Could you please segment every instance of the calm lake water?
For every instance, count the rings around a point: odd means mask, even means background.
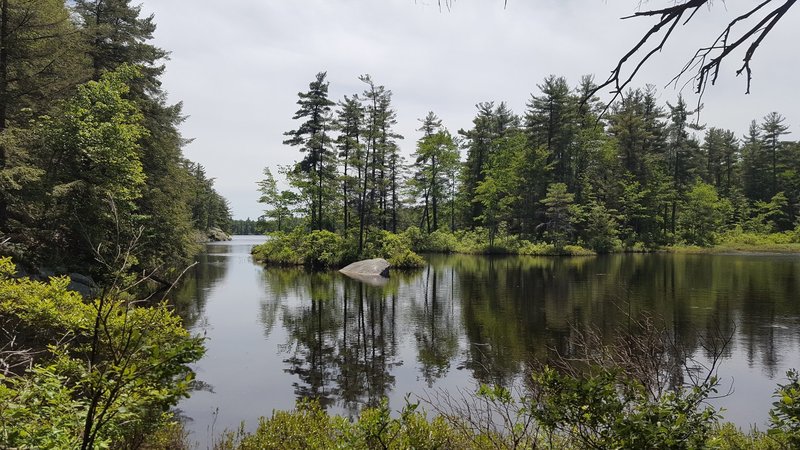
[[[178,405],[201,448],[206,448],[211,437],[245,422],[247,430],[255,429],[259,416],[270,415],[273,409],[290,409],[299,397],[316,396],[331,412],[353,416],[360,408],[387,396],[393,409],[403,407],[405,395],[473,387],[475,382],[510,383],[524,376],[529,360],[548,357],[555,350],[567,354],[576,339],[575,329],[597,328],[607,340],[633,318],[646,314],[663,320],[675,339],[703,360],[702,337],[721,332],[732,337],[719,370],[723,391],[733,388],[732,394],[713,403],[726,409],[723,417],[747,429],[753,423],[765,429],[773,391],[788,369],[800,366],[800,255],[615,255],[598,257],[564,258],[452,256],[429,255],[429,267],[410,273],[394,273],[385,287],[368,286],[335,273],[308,273],[299,269],[265,269],[252,262],[248,251],[264,238],[237,236],[231,242],[210,244],[176,296],[178,307],[193,332],[206,335],[208,353],[195,367],[203,388]]]

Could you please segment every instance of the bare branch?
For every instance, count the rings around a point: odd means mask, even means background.
[[[796,2],[796,0],[764,0],[730,21],[710,46],[700,47],[669,83],[677,87],[679,80],[692,72],[696,72],[684,85],[692,83],[700,102],[708,84],[714,85],[718,77],[722,62],[738,49],[746,47],[742,66],[736,71],[736,75],[746,74],[746,94],[750,93],[752,78],[751,61],[763,40]],[[711,0],[690,0],[665,8],[641,11],[621,19],[657,17],[657,21],[625,55],[620,59],[607,80],[598,86],[592,94],[608,87],[612,88],[610,92],[613,96],[608,105],[616,101],[630,84],[642,67],[655,53],[660,52],[673,34],[678,24],[685,26],[693,19],[700,8],[705,6],[710,8]],[[644,50],[655,39],[655,44],[636,61],[634,57]],[[633,64],[633,68],[629,75],[623,75],[623,70]],[[768,5],[779,3],[774,9],[768,11]],[[754,20],[760,13],[764,13],[762,18]]]

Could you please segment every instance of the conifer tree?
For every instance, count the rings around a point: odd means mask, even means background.
[[[309,198],[311,217],[311,228],[319,230],[324,228],[324,205],[328,183],[333,177],[333,169],[331,159],[330,138],[329,134],[332,127],[331,108],[335,103],[328,98],[328,89],[329,83],[325,81],[326,72],[321,72],[316,75],[315,80],[310,83],[308,92],[299,92],[297,103],[300,107],[293,117],[294,120],[304,120],[297,129],[283,133],[289,138],[282,143],[297,147],[306,155],[296,168],[304,177],[301,187],[305,196]]]

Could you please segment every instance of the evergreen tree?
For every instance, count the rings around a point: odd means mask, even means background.
[[[762,137],[762,145],[764,150],[769,158],[768,162],[770,169],[770,185],[769,196],[773,196],[781,190],[779,184],[779,174],[783,161],[782,162],[783,145],[781,141],[782,136],[788,134],[788,126],[784,124],[785,118],[777,112],[772,112],[765,116],[761,125]]]
[[[537,86],[541,92],[540,96],[532,96],[528,104],[528,108],[525,118],[525,124],[530,146],[545,148],[549,156],[549,161],[553,166],[553,181],[567,184],[570,189],[576,186],[573,170],[574,160],[574,150],[576,127],[576,110],[577,102],[568,85],[565,78],[552,75],[545,79],[543,83]]]
[[[73,93],[76,85],[86,78],[81,45],[76,28],[63,1],[55,0],[0,0],[0,136],[10,127],[24,127],[27,120],[47,112],[53,102]],[[8,226],[9,214],[16,215],[16,220],[24,220],[24,215],[9,211],[9,202],[20,204],[10,197],[26,180],[24,173],[30,174],[34,168],[24,164],[25,156],[21,158],[8,153],[25,150],[9,148],[9,143],[3,138],[0,142],[0,180],[6,180],[0,184],[0,234],[11,231]]]
[[[333,169],[331,161],[330,139],[329,134],[331,127],[331,108],[335,103],[328,99],[328,89],[329,83],[325,81],[326,73],[321,72],[316,75],[315,80],[310,83],[308,91],[298,93],[299,99],[297,103],[300,107],[293,117],[294,120],[306,120],[296,129],[283,134],[289,138],[283,144],[299,147],[306,155],[297,167],[298,173],[305,175],[301,187],[304,195],[310,199],[311,219],[311,229],[324,229],[324,217],[323,213],[328,183],[333,177]]]
[[[740,159],[738,141],[732,131],[711,127],[706,133],[703,147],[707,164],[704,177],[706,181],[714,186],[722,196],[727,198],[732,196],[739,183]]]
[[[98,79],[104,72],[114,70],[122,64],[132,64],[141,66],[144,76],[141,88],[156,94],[160,89],[160,83],[156,78],[163,73],[164,67],[160,62],[167,56],[167,52],[146,42],[152,40],[156,27],[153,15],[141,17],[141,5],[132,4],[131,0],[75,0],[74,9],[82,20],[88,44],[88,55],[91,60],[94,79]]]
[[[680,234],[684,242],[694,245],[707,246],[714,245],[717,232],[721,227],[731,207],[730,202],[724,199],[720,199],[713,186],[698,181],[687,193],[681,213],[679,223]]]
[[[448,175],[454,172],[453,168],[459,163],[458,149],[450,133],[442,127],[441,122],[433,112],[429,112],[425,119],[421,119],[422,125],[418,131],[422,131],[423,135],[418,142],[416,154],[414,154],[416,171],[413,178],[417,187],[417,191],[423,199],[423,208],[421,221],[428,233],[435,230],[439,229],[439,205],[450,190],[448,188],[454,180],[448,179]]]
[[[361,139],[364,110],[357,96],[349,97],[345,96],[344,100],[340,102],[337,114],[336,124],[339,135],[335,141],[339,152],[338,156],[343,170],[342,179],[342,201],[344,234],[347,236],[352,225],[351,208],[358,206],[356,195],[363,175],[362,171],[363,167],[361,163],[362,159],[363,146]],[[357,172],[353,177],[353,170]]]
[[[743,164],[743,187],[745,195],[753,201],[758,200],[765,201],[769,200],[770,180],[768,164],[768,159],[765,154],[762,142],[763,138],[759,127],[754,119],[750,124],[747,135],[744,136],[742,152]]]
[[[547,220],[544,224],[546,228],[546,236],[550,240],[557,250],[561,250],[568,243],[574,229],[573,222],[575,218],[574,195],[568,192],[566,184],[562,183],[552,183],[548,188],[546,197],[542,200],[542,204],[547,208],[546,213]]]
[[[669,108],[670,123],[667,128],[668,136],[666,166],[671,178],[671,213],[670,217],[671,231],[674,235],[676,228],[678,204],[683,198],[688,187],[694,180],[697,167],[704,164],[697,164],[697,156],[699,152],[699,145],[689,133],[690,126],[688,118],[697,111],[690,111],[680,94],[676,105],[667,104]]]
[[[485,171],[490,168],[490,163],[497,139],[518,128],[519,120],[503,101],[496,108],[493,101],[476,104],[478,112],[473,121],[473,128],[467,131],[459,129],[459,133],[463,138],[466,151],[466,162],[463,167],[461,176],[463,189],[461,195],[465,210],[462,214],[465,222],[470,227],[474,226],[483,214],[483,202],[475,201],[477,187],[485,178]]]
[[[487,229],[489,234],[489,245],[493,247],[495,238],[503,224],[508,228],[517,228],[520,221],[519,207],[523,198],[525,191],[529,189],[525,182],[525,178],[528,161],[526,159],[528,155],[527,139],[520,129],[515,132],[508,132],[502,137],[495,140],[489,166],[486,170],[485,177],[477,186],[474,202],[480,202],[482,207],[482,214],[478,217],[479,223]],[[540,152],[540,162],[544,161],[544,153]]]

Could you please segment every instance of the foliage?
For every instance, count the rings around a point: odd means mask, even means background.
[[[333,267],[342,263],[343,251],[342,245],[344,241],[337,235],[324,231],[315,231],[308,233],[299,227],[288,233],[282,232],[275,232],[270,234],[266,242],[253,248],[252,253],[255,259],[262,262],[275,265],[306,265],[314,267]]]
[[[426,415],[418,410],[418,404],[409,403],[399,413],[399,417],[393,418],[385,398],[378,407],[364,409],[356,421],[352,423],[345,418],[327,414],[316,401],[300,401],[294,411],[275,411],[270,418],[262,418],[256,431],[250,435],[242,431],[226,433],[222,440],[215,445],[215,450],[298,449],[328,449],[332,448],[365,449],[381,448],[386,449],[432,448],[447,449],[466,448],[453,429],[447,426],[442,418],[427,419]]]
[[[411,248],[414,252],[424,253],[428,252],[433,253],[452,253],[456,251],[459,243],[455,234],[441,230],[436,230],[430,233],[425,233],[415,226],[411,226],[401,233],[408,238]]]
[[[704,183],[697,183],[687,194],[685,204],[679,220],[679,225],[684,242],[695,245],[706,246],[711,246],[715,244],[717,239],[717,232],[731,208],[730,202],[719,198],[714,187]]]
[[[327,269],[340,267],[360,259],[381,257],[387,259],[393,267],[402,268],[422,267],[425,261],[411,250],[409,237],[382,230],[373,230],[368,236],[363,254],[352,253],[355,246],[352,241],[348,243],[338,234],[324,230],[318,230],[307,232],[299,226],[290,233],[276,232],[269,234],[269,239],[264,243],[254,247],[252,253],[256,260],[269,264],[285,266],[302,265],[317,269]]]
[[[67,377],[59,375],[50,370],[37,366],[21,377],[7,377],[0,375],[0,441],[3,445],[20,446],[27,448],[79,448],[81,443],[80,436],[87,405],[74,399],[75,393],[73,389],[67,386]],[[102,445],[104,440],[97,443]]]
[[[534,376],[534,388],[537,392],[537,405],[532,410],[532,414],[544,428],[551,432],[562,433],[579,446],[589,448],[630,448],[691,449],[704,447],[718,420],[718,414],[713,408],[704,406],[703,402],[715,392],[716,380],[712,378],[709,382],[688,389],[682,388],[667,392],[654,401],[650,401],[647,393],[643,386],[612,371],[601,369],[596,373],[580,378],[562,375],[550,368],[546,368]]]
[[[547,221],[544,225],[546,226],[546,235],[553,244],[557,250],[561,250],[570,238],[573,230],[573,223],[576,213],[573,203],[574,199],[574,195],[567,192],[567,186],[563,183],[556,183],[549,185],[546,197],[541,201],[547,208],[546,213]]]
[[[193,374],[188,365],[203,355],[202,339],[191,337],[165,303],[149,306],[138,306],[116,287],[87,304],[77,293],[67,290],[68,278],[55,278],[46,283],[13,277],[15,266],[7,259],[0,259],[0,318],[12,343],[33,349],[31,368],[19,374],[7,375],[1,380],[0,431],[7,445],[26,447],[91,448],[122,443],[134,436],[148,433],[163,423],[162,413],[188,393]],[[42,426],[41,420],[47,420],[50,425]]]
[[[458,398],[438,396],[424,400],[437,413],[431,420],[419,403],[410,403],[393,415],[385,398],[376,407],[364,408],[354,421],[327,414],[315,400],[300,400],[294,411],[275,411],[270,418],[262,418],[255,432],[247,433],[242,429],[225,432],[213,447],[217,450],[281,449],[374,448],[397,449],[415,448],[462,449],[486,449],[541,448],[545,449],[632,448],[684,449],[713,448],[724,450],[776,450],[796,447],[796,443],[775,427],[766,434],[755,430],[745,434],[729,423],[718,425],[719,413],[703,403],[713,393],[716,381],[712,379],[700,386],[669,391],[654,399],[650,398],[641,385],[624,375],[595,367],[584,377],[575,377],[547,368],[533,375],[533,392],[528,396],[521,396],[502,386],[481,384],[475,392]]]
[[[515,114],[505,103],[480,102],[469,130],[459,130],[456,140],[432,111],[421,121],[412,172],[406,174],[397,151],[396,114],[391,105],[391,92],[365,75],[359,78],[368,85],[363,94],[347,96],[339,102],[334,126],[325,128],[328,83],[319,77],[300,98],[306,110],[317,105],[320,117],[301,109],[306,128],[298,129],[287,143],[307,149],[313,144],[325,173],[318,172],[313,185],[306,170],[316,170],[309,156],[284,174],[300,197],[307,226],[335,231],[345,239],[349,256],[376,254],[375,229],[407,234],[415,251],[508,254],[573,254],[564,247],[574,244],[600,254],[618,251],[653,251],[672,244],[712,247],[723,234],[738,227],[756,234],[790,231],[796,224],[800,203],[800,144],[782,140],[789,130],[782,115],[773,112],[754,124],[742,143],[731,130],[711,127],[702,135],[690,119],[695,113],[680,95],[674,103],[659,104],[659,93],[652,87],[628,90],[604,112],[592,77],[584,77],[572,88],[564,77],[546,76],[527,104],[524,116]],[[276,205],[276,182],[269,175],[262,186]],[[466,151],[465,162],[459,162],[457,146]],[[330,152],[334,141],[339,154]],[[272,212],[286,209],[273,206]]]
[[[386,259],[392,267],[401,268],[413,268],[422,267],[426,264],[424,259],[411,250],[411,242],[404,234],[396,234],[386,231],[379,231],[381,249],[380,256]]]
[[[147,231],[140,238],[134,268],[158,272],[159,279],[167,279],[199,249],[193,239],[193,227],[203,230],[212,226],[228,229],[230,214],[226,201],[213,189],[213,179],[206,177],[201,167],[185,159],[180,148],[187,142],[177,130],[184,118],[180,104],[168,105],[158,79],[165,67],[160,63],[168,53],[148,43],[156,27],[151,16],[141,17],[141,8],[126,0],[89,1],[63,2],[50,0],[12,1],[3,2],[3,62],[0,67],[0,231],[10,241],[0,249],[0,255],[14,255],[27,268],[54,268],[59,272],[79,271],[87,274],[99,269],[94,259],[94,249],[117,233],[117,223],[134,230],[143,224]]]
[[[593,203],[589,205],[586,220],[587,224],[585,233],[589,247],[597,253],[609,253],[621,248],[622,244],[618,238],[619,232],[619,227],[618,223],[612,214],[601,203]]]
[[[769,431],[771,435],[779,436],[785,439],[791,447],[796,448],[800,445],[800,377],[797,370],[789,370],[786,375],[789,382],[779,385],[773,397],[776,399],[770,412],[770,419],[772,427]]]
[[[722,450],[783,450],[790,448],[782,437],[768,434],[754,429],[748,433],[744,433],[732,424],[726,423],[719,427],[709,441],[707,447]]]

